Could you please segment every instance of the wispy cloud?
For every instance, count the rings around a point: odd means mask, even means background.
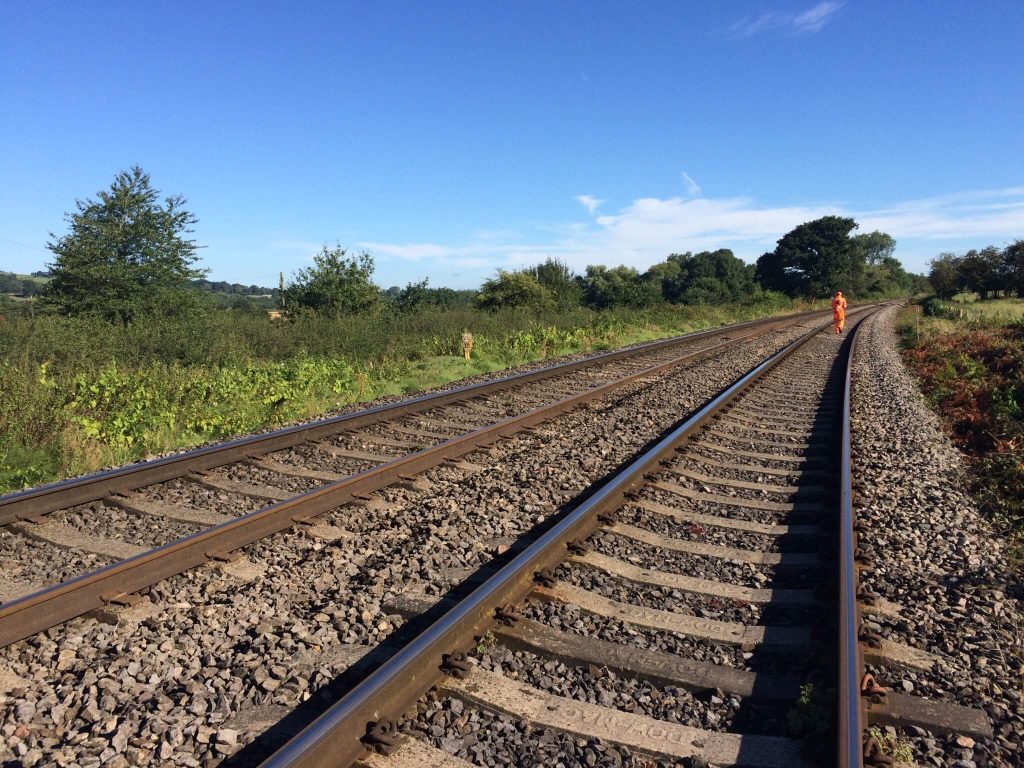
[[[892,234],[899,243],[898,257],[909,258],[910,267],[923,270],[925,261],[940,250],[960,247],[959,241],[970,240],[976,244],[1001,243],[1024,235],[1024,186],[1000,189],[971,191],[903,202],[879,208],[860,208],[833,203],[780,206],[764,205],[749,197],[707,198],[641,198],[613,213],[593,216],[591,220],[539,227],[529,232],[504,232],[496,236],[472,236],[460,244],[363,242],[357,245],[381,257],[474,269],[513,268],[542,261],[548,255],[559,257],[579,271],[589,264],[624,264],[644,268],[663,259],[670,253],[727,247],[749,262],[774,247],[778,238],[799,224],[829,214],[853,216],[860,224],[860,233],[878,229]]]
[[[686,171],[681,172],[681,176],[687,191],[688,196],[693,197],[698,197],[702,196],[702,191],[700,187]]]
[[[793,30],[798,33],[811,33],[819,31],[844,4],[844,0],[825,0],[808,10],[796,15],[792,22]]]
[[[845,4],[845,0],[824,0],[816,5],[802,12],[795,12],[768,10],[754,16],[749,16],[739,20],[728,29],[727,34],[735,38],[748,38],[763,32],[780,31],[792,34],[806,34],[820,31],[828,22]]]
[[[1011,187],[993,190],[977,190],[903,202],[879,210],[862,212],[857,217],[862,229],[889,231],[894,237],[919,238],[930,240],[946,240],[962,238],[991,238],[994,242],[1000,238],[1020,238],[1024,233],[1024,187]]]
[[[600,206],[602,204],[607,201],[588,195],[580,195],[573,198],[578,202],[584,206],[592,216]]]

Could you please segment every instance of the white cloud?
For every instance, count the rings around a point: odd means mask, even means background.
[[[1024,236],[1024,186],[1000,189],[971,191],[903,202],[880,208],[861,209],[830,203],[783,206],[766,206],[749,197],[716,198],[640,198],[614,213],[594,216],[593,220],[538,227],[531,232],[470,235],[464,244],[362,242],[357,244],[377,256],[479,269],[513,268],[536,263],[551,255],[564,260],[580,272],[588,264],[626,264],[643,269],[673,253],[727,247],[749,262],[773,247],[781,236],[799,224],[829,214],[853,216],[864,233],[877,229],[890,233],[898,242],[898,254],[912,269],[924,269],[924,260],[969,238],[976,245],[998,244]]]
[[[702,196],[702,191],[699,185],[684,171],[681,174],[684,184],[686,185],[687,193],[690,197],[698,197]]]
[[[595,213],[598,207],[606,201],[589,195],[579,195],[574,198],[575,200],[583,205],[592,216]]]
[[[863,212],[856,216],[863,230],[870,231],[876,229],[889,232],[895,237],[947,240],[962,238],[1018,238],[1024,235],[1024,187],[1012,187],[994,190],[979,190],[903,202],[880,210]]]
[[[845,0],[825,0],[812,7],[799,13],[768,10],[754,17],[746,17],[734,23],[726,33],[735,38],[748,38],[763,32],[779,30],[795,34],[815,33],[821,30],[828,22],[845,4]]]

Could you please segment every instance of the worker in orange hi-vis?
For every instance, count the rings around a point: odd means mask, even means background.
[[[841,291],[837,291],[832,301],[831,305],[833,313],[834,325],[834,330],[835,334],[841,334],[843,330],[845,322],[845,313],[847,306],[847,301]]]

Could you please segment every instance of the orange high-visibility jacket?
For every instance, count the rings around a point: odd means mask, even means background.
[[[831,305],[834,316],[844,316],[847,305],[847,300],[842,296],[837,296],[833,298]]]

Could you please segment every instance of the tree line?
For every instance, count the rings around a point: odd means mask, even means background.
[[[993,245],[979,250],[970,250],[964,254],[942,253],[930,262],[929,281],[938,298],[948,299],[961,292],[976,292],[982,301],[996,296],[1015,294],[1024,299],[1024,240],[1017,240],[1013,244],[1001,249]]]
[[[68,315],[99,315],[126,324],[142,314],[187,312],[195,308],[196,287],[234,297],[220,305],[238,309],[248,306],[246,293],[266,293],[285,313],[336,316],[364,313],[386,306],[405,313],[428,307],[447,308],[473,306],[486,311],[517,307],[566,310],[582,306],[594,309],[641,308],[662,304],[718,304],[742,302],[770,291],[796,298],[827,296],[838,289],[853,297],[914,292],[922,288],[923,277],[908,274],[894,255],[895,240],[883,232],[854,235],[855,219],[829,215],[798,226],[779,240],[775,249],[762,256],[751,266],[727,250],[674,253],[643,271],[631,266],[590,265],[579,275],[557,258],[520,270],[499,270],[476,291],[431,287],[426,279],[382,290],[373,280],[374,261],[370,253],[352,254],[340,246],[322,248],[308,268],[300,269],[277,290],[206,280],[206,270],[197,267],[199,247],[191,237],[196,220],[180,195],[162,197],[152,186],[150,176],[137,166],[118,174],[108,189],[100,191],[95,200],[76,201],[77,211],[65,215],[69,231],[63,236],[52,235],[48,247],[55,257],[49,268],[50,279],[41,293],[42,308]]]
[[[906,272],[894,254],[896,241],[886,233],[851,234],[858,226],[852,218],[827,216],[800,225],[779,240],[776,249],[761,256],[754,265],[747,264],[727,249],[672,254],[643,272],[628,266],[589,265],[582,275],[576,275],[562,262],[551,258],[539,265],[516,271],[499,270],[495,276],[485,282],[475,300],[477,306],[488,310],[511,306],[569,307],[582,305],[595,309],[622,307],[641,308],[660,304],[719,304],[745,301],[765,291],[776,291],[793,298],[825,297],[840,289],[851,296],[906,294],[928,289],[924,277]]]

